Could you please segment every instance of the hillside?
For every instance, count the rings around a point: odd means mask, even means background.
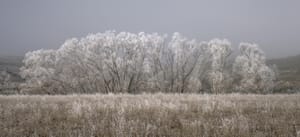
[[[16,73],[18,72],[20,67],[22,66],[22,62],[23,58],[22,56],[0,56],[0,71],[6,70],[12,72]]]
[[[268,60],[268,64],[276,64],[279,70],[280,75],[280,79],[288,81],[300,81],[300,55],[296,55],[298,56],[285,57],[287,58],[274,59]]]

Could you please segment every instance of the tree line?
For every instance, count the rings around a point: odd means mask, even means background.
[[[25,80],[21,87],[23,92],[37,91],[38,93],[55,94],[82,93],[140,93],[144,92],[183,93],[226,93],[230,92],[259,93],[271,93],[276,79],[276,74],[270,67],[266,65],[266,59],[263,51],[256,44],[248,43],[240,43],[239,48],[239,55],[231,62],[233,49],[230,42],[225,39],[215,39],[208,41],[199,41],[187,38],[178,33],[174,33],[170,39],[167,35],[140,33],[136,34],[132,33],[124,32],[117,33],[113,31],[108,31],[103,33],[91,34],[86,37],[80,39],[74,38],[67,40],[58,50],[38,50],[27,53],[23,61],[24,65],[20,70],[20,74]]]

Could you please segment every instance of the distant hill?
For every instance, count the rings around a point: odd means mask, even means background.
[[[19,72],[19,68],[22,66],[22,62],[23,58],[22,56],[0,56],[0,71],[6,70],[12,72],[17,73]]]
[[[280,79],[288,81],[300,81],[300,55],[296,55],[298,56],[284,57],[286,58],[272,59],[271,59],[266,62],[270,65],[275,63],[278,68],[280,73]]]

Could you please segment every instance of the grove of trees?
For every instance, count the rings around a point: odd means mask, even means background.
[[[276,76],[273,70],[266,65],[263,51],[255,44],[245,43],[241,43],[239,49],[240,51],[234,62],[230,60],[233,50],[229,41],[225,39],[216,39],[200,42],[196,40],[187,38],[175,32],[170,39],[165,35],[140,33],[136,34],[124,32],[118,33],[111,31],[103,33],[92,34],[80,39],[73,38],[68,40],[57,50],[39,50],[26,53],[24,61],[24,65],[21,69],[20,75],[27,81],[22,86],[23,92],[36,90],[40,93],[55,94],[80,93],[132,93],[153,92],[176,93],[215,93],[240,92],[246,92],[267,93],[272,92],[273,84]]]

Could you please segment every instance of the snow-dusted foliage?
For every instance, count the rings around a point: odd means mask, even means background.
[[[270,91],[273,87],[273,82],[275,79],[275,74],[273,70],[265,64],[265,56],[262,50],[255,44],[245,43],[241,43],[239,48],[240,50],[240,55],[237,57],[233,66],[233,72],[235,75],[236,81],[238,84],[236,88],[240,91],[251,92],[265,92]]]
[[[178,33],[174,33],[170,39],[165,35],[140,33],[136,34],[124,32],[118,33],[112,31],[108,31],[104,33],[91,34],[84,38],[78,39],[75,38],[67,40],[58,50],[39,50],[27,53],[23,62],[25,64],[21,69],[21,76],[27,80],[24,87],[41,89],[41,92],[46,92],[50,94],[57,93],[91,93],[95,92],[106,93],[129,93],[152,92],[175,92],[179,93],[192,92],[203,92],[221,93],[229,90],[228,82],[231,74],[228,65],[226,65],[227,59],[232,51],[230,42],[227,40],[214,39],[208,42],[199,42],[195,40],[186,38]],[[269,67],[265,66],[267,68],[257,71],[265,82],[271,82],[268,78]]]

